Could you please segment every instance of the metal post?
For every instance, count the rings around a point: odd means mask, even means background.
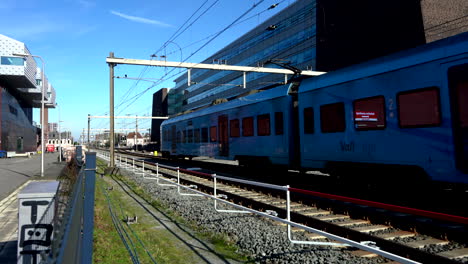
[[[84,196],[83,219],[83,235],[82,244],[81,248],[83,249],[81,263],[92,263],[93,242],[94,212],[94,202],[95,184],[96,162],[96,152],[86,152],[86,160],[84,186]]]
[[[59,162],[63,161],[62,160],[62,141],[61,136],[60,121],[61,123],[60,118],[60,107],[57,103],[58,111],[58,124],[59,140],[60,144],[59,149]]]
[[[191,70],[189,67],[187,70],[187,86],[191,86]]]
[[[135,131],[134,138],[135,151],[137,151],[137,141],[138,125],[138,116],[136,116],[136,127]]]
[[[243,88],[247,88],[246,85],[246,72],[243,72]]]
[[[114,70],[115,64],[113,63],[109,63],[110,75],[110,113],[109,111],[110,117],[110,166],[112,169],[115,165],[114,156]],[[109,58],[114,58],[114,53],[110,51]]]
[[[37,56],[41,59],[42,63],[42,73],[41,71],[42,77],[42,86],[41,105],[41,128],[42,126],[41,133],[41,142],[42,140],[41,149],[41,177],[44,177],[44,153],[45,149],[44,147],[45,141],[44,134],[45,126],[44,107],[45,86],[45,72],[44,74],[45,68],[45,64],[41,57]]]
[[[88,114],[88,129],[87,140],[88,148],[90,148],[90,114]]]

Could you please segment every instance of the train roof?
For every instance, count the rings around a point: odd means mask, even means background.
[[[299,89],[299,93],[301,93],[337,84],[383,73],[420,64],[443,58],[459,55],[468,52],[468,31],[461,34],[437,41],[381,57],[362,63],[351,66],[331,72],[315,77],[304,79]]]
[[[170,118],[162,123],[165,124],[169,124],[173,122],[177,122],[183,120],[185,120],[200,116],[211,114],[216,112],[223,111],[230,109],[255,103],[261,101],[269,100],[287,95],[289,84],[287,85],[281,85],[277,87],[267,90],[262,91],[254,94],[242,97],[217,105],[212,106],[186,114]]]

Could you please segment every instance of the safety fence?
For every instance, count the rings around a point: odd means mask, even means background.
[[[291,221],[291,204],[290,193],[292,188],[288,185],[282,186],[221,176],[214,174],[208,174],[170,166],[147,162],[143,159],[130,158],[119,155],[116,158],[116,166],[131,171],[137,175],[142,175],[143,178],[150,180],[155,180],[158,185],[176,187],[180,195],[189,196],[207,197],[214,201],[214,208],[217,212],[224,213],[249,213],[258,215],[283,223],[287,225],[287,235],[290,242],[294,244],[306,244],[320,246],[330,246],[353,247],[377,254],[398,262],[407,264],[414,264],[418,262],[381,250],[371,241],[364,241],[358,242],[342,237],[313,228]],[[217,179],[229,182],[239,183],[271,189],[279,191],[284,191],[286,202],[286,218],[280,218],[276,212],[268,210],[264,212],[260,211],[227,201],[225,195],[217,195]],[[198,191],[196,185],[184,185],[180,183],[180,172],[209,176],[213,179],[213,195]],[[341,243],[331,242],[303,241],[294,240],[292,236],[291,226],[310,232],[318,234]],[[177,175],[176,179],[164,177],[159,171],[159,168],[175,171]],[[217,202],[235,207],[237,210],[226,210],[218,209]],[[108,153],[102,151],[98,153],[98,157],[108,161],[110,160]],[[149,165],[156,167],[151,169]],[[187,192],[183,192],[180,190],[186,190]]]
[[[94,199],[96,164],[96,152],[86,152],[84,157],[81,146],[77,146],[73,161],[66,164],[70,171],[67,175],[59,177],[56,181],[44,181],[34,182],[25,187],[25,191],[18,196],[20,203],[20,214],[19,219],[20,225],[18,235],[18,263],[45,263],[49,264],[62,263],[81,263],[92,264],[94,213]],[[44,189],[51,190],[49,199],[44,199]],[[21,215],[22,205],[27,206],[26,215]]]

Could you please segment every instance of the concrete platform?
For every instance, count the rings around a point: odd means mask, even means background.
[[[65,168],[66,164],[65,162],[58,163],[58,154],[54,153],[44,153],[44,177],[40,177],[41,165],[41,155],[37,154],[30,157],[26,157],[4,158],[0,159],[0,263],[4,264],[17,263],[17,247],[18,225],[18,201],[17,197],[18,193],[29,181],[48,180],[55,180],[61,175]]]

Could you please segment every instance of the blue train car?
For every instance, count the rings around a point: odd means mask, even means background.
[[[292,102],[291,97],[287,96],[287,86],[283,85],[278,87],[240,98],[191,113],[175,117],[164,121],[161,126],[162,143],[161,150],[164,156],[192,157],[197,156],[206,156],[221,159],[238,160],[241,165],[278,165],[289,166],[291,157],[290,153],[296,152],[292,147],[289,140],[292,126]]]
[[[431,180],[447,182],[468,183],[468,32],[460,35],[333,72],[317,77],[303,80],[298,93],[300,149],[300,162],[303,169],[316,168],[332,172],[354,169],[376,168],[374,176],[379,178],[385,169],[401,168],[427,177]]]

